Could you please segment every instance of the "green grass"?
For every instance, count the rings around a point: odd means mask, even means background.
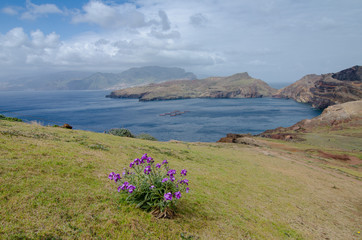
[[[0,239],[260,239],[319,239],[328,237],[332,239],[357,239],[356,231],[361,231],[361,204],[362,194],[361,181],[348,177],[331,168],[323,169],[305,161],[267,153],[269,148],[255,148],[232,144],[169,142],[159,142],[128,138],[122,138],[106,134],[72,130],[20,123],[0,121]],[[170,220],[162,219],[155,219],[152,215],[127,204],[116,189],[117,185],[107,178],[110,171],[121,172],[133,158],[140,157],[144,152],[159,162],[167,158],[172,168],[179,170],[187,168],[191,191],[179,203],[176,218]],[[294,153],[287,156],[295,157]]]

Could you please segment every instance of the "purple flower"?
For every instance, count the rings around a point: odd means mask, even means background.
[[[120,174],[116,174],[113,176],[113,180],[116,182],[121,179],[121,178]]]
[[[113,176],[116,174],[113,172],[110,173],[108,178],[111,180],[113,180]]]
[[[181,171],[181,175],[187,176],[186,175],[187,171],[188,170],[184,169],[182,170]]]
[[[177,199],[180,199],[181,197],[181,193],[179,190],[178,192],[174,192],[176,193],[174,194]]]
[[[186,183],[184,184],[188,185],[189,180],[185,179],[183,180],[181,180],[180,183]]]
[[[133,161],[135,165],[140,165],[142,163],[140,159],[136,158],[137,159],[133,159],[135,160]]]
[[[165,201],[170,200],[172,200],[172,193],[170,192],[164,194],[164,199]]]
[[[145,170],[144,168],[144,173],[148,175],[149,175],[149,174],[151,171],[151,166],[146,166]]]
[[[129,193],[132,193],[136,187],[132,185],[129,185],[127,188]]]
[[[123,191],[122,186],[119,186],[117,189],[119,193],[122,188]]]
[[[165,182],[169,180],[168,178],[165,178],[161,181],[164,182]]]
[[[173,174],[176,174],[176,170],[172,169],[168,171],[167,175],[169,176],[173,176]]]
[[[168,162],[165,158],[165,160],[163,160],[162,164],[168,164]]]
[[[143,160],[147,159],[147,153],[145,153],[141,158],[141,160]]]
[[[150,189],[153,189],[154,187],[154,185],[152,185],[151,184]]]
[[[190,190],[188,186],[186,189],[186,193],[189,193],[189,189]]]
[[[156,166],[156,168],[160,168],[161,166],[161,164],[157,163]]]
[[[128,182],[124,182],[122,186],[120,186],[120,189],[123,190],[127,189],[129,185],[129,183]]]
[[[134,165],[134,162],[131,162],[129,166],[130,166],[131,169]]]
[[[170,176],[170,179],[172,182],[175,181],[175,177],[173,176],[174,175]]]
[[[151,157],[147,157],[147,163],[151,163],[154,162],[153,158]]]

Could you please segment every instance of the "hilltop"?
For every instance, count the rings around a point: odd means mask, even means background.
[[[192,239],[359,239],[361,230],[362,166],[360,127],[347,130],[336,130],[332,132],[310,133],[304,142],[287,142],[278,140],[258,138],[264,145],[259,147],[237,144],[215,143],[159,142],[128,138],[124,138],[106,134],[21,123],[0,120],[0,238],[5,239],[97,239],[181,239],[181,234]],[[156,219],[151,215],[125,203],[116,190],[117,186],[107,178],[111,171],[121,172],[128,162],[146,152],[158,162],[166,158],[174,169],[187,168],[191,192],[179,202],[177,217],[171,220]],[[341,161],[321,154],[317,151],[349,156]]]
[[[312,104],[313,107],[323,109],[331,105],[353,101],[362,99],[362,66],[354,66],[354,67],[343,70],[339,72],[319,75],[313,74],[307,75],[296,82],[286,87],[281,89],[275,94],[272,96],[283,98],[291,98],[299,102],[308,103]]]
[[[111,94],[106,97],[117,98],[137,98],[141,101],[164,100],[195,98],[239,98],[262,97],[271,96],[276,90],[272,88],[266,83],[261,80],[250,77],[247,72],[243,73],[239,73],[228,77],[212,77],[200,80],[196,80],[188,81],[184,80],[176,81],[171,81],[158,84],[151,84],[144,86],[123,89],[111,92]]]

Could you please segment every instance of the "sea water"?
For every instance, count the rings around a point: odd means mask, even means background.
[[[47,92],[15,91],[9,91],[0,93],[0,114],[12,117],[17,117],[29,122],[36,121],[44,125],[60,125],[67,123],[77,129],[102,132],[115,128],[127,128],[134,134],[147,133],[162,141],[170,141],[168,140],[214,142],[229,133],[246,133],[257,134],[269,129],[290,126],[303,119],[312,118],[322,113],[306,104],[298,103],[290,99],[259,98],[237,99],[193,99],[141,102],[136,99],[117,99],[105,98],[109,91],[51,91]],[[174,116],[162,114],[178,111],[185,113]]]

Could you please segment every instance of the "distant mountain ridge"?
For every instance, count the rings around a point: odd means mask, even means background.
[[[308,103],[312,104],[313,107],[323,109],[329,106],[336,104],[359,100],[362,99],[362,66],[355,66],[336,73],[332,73],[319,75],[312,74],[304,76],[303,78],[288,86],[279,90],[273,97],[287,98],[291,98],[299,102]]]
[[[120,73],[103,73],[99,72],[95,73],[85,72],[63,72],[50,74],[46,74],[38,76],[25,77],[6,82],[2,82],[0,85],[0,90],[108,90],[117,89],[139,85],[162,82],[172,80],[184,79],[189,80],[196,79],[196,75],[181,68],[171,67],[145,66],[145,67],[132,68]]]
[[[117,89],[129,87],[151,83],[157,83],[172,80],[189,80],[196,79],[196,75],[190,72],[186,72],[184,69],[175,67],[171,68],[162,67],[154,66],[148,66],[146,67],[132,68],[122,72],[118,74],[110,73],[96,73],[92,75],[81,80],[70,81],[67,85],[69,89],[80,90]]]
[[[250,98],[267,96],[271,96],[277,91],[269,86],[269,85],[261,80],[250,77],[245,71],[244,73],[240,73],[227,77],[212,77],[200,80],[184,81],[186,80],[172,81],[156,84],[150,84],[145,86],[141,86],[114,91],[106,97],[117,98],[137,98],[141,101],[166,100],[176,99],[199,98]]]

